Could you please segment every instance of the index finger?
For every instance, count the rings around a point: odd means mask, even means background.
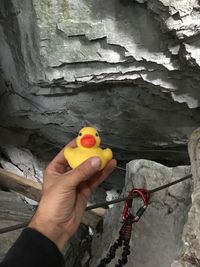
[[[47,170],[52,172],[56,172],[62,174],[66,172],[66,168],[69,166],[68,163],[64,157],[64,149],[67,147],[72,147],[72,148],[76,147],[76,143],[75,139],[74,139],[63,148],[49,164],[46,169]]]

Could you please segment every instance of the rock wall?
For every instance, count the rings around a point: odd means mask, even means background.
[[[182,247],[182,234],[183,228],[187,220],[187,214],[191,204],[190,196],[192,191],[192,181],[188,180],[162,191],[155,193],[151,199],[151,203],[143,216],[139,222],[133,225],[133,229],[130,244],[130,255],[128,259],[127,267],[137,266],[138,267],[169,267],[179,255]],[[125,197],[132,188],[145,188],[152,189],[180,178],[190,173],[191,169],[189,166],[181,166],[173,168],[169,168],[155,162],[144,160],[137,160],[127,163],[125,186],[123,193]],[[109,248],[119,236],[119,231],[122,225],[122,212],[124,204],[123,202],[116,205],[105,214],[103,231],[102,235],[96,235],[93,240],[92,251],[92,258],[90,262],[90,267],[94,267],[98,265],[101,259],[105,257],[109,250]],[[118,260],[121,256],[122,250],[118,249],[116,253],[116,258],[107,266],[114,267]],[[134,198],[133,205],[133,209],[137,211],[141,204]],[[176,264],[174,267],[178,267]]]
[[[95,125],[99,129],[105,145],[113,147],[116,157],[120,160],[126,160],[137,158],[147,158],[172,165],[188,163],[186,144],[189,135],[200,122],[199,99],[199,65],[200,61],[199,36],[199,27],[200,23],[199,10],[200,6],[197,0],[184,1],[158,0],[109,0],[86,1],[82,0],[9,0],[1,0],[0,5],[0,60],[1,68],[0,79],[1,93],[0,97],[1,117],[1,127],[0,138],[1,142],[27,147],[37,153],[55,148],[59,148],[71,139],[78,130],[85,124]]]
[[[200,205],[199,207],[200,199],[200,189],[199,191],[200,185],[200,162],[199,151],[200,143],[199,145],[200,135],[200,130],[199,128],[193,132],[190,138],[189,143],[189,151],[191,162],[193,176],[194,182],[194,187],[192,195],[192,205],[189,211],[187,221],[184,227],[183,235],[182,239],[183,241],[182,250],[177,260],[173,261],[172,267],[191,267],[200,266],[200,236],[199,232],[200,226]]]
[[[199,100],[200,48],[199,33],[200,27],[199,0],[94,0],[0,0],[0,145],[3,158],[12,162],[9,168],[20,168],[24,173],[31,171],[15,158],[11,157],[13,153],[3,149],[8,144],[18,152],[22,147],[29,150],[44,162],[48,161],[61,147],[74,137],[77,131],[84,125],[92,124],[99,129],[104,146],[112,147],[116,158],[122,163],[139,158],[151,159],[172,166],[189,163],[187,148],[188,137],[200,122]],[[198,237],[198,228],[192,224],[194,213],[198,208],[198,189],[194,191],[193,197],[197,202],[190,211],[188,221],[189,228],[185,227],[183,238],[185,244],[181,245],[181,232],[185,223],[190,203],[189,189],[186,185],[186,189],[180,191],[188,196],[184,199],[176,192],[167,191],[169,195],[163,195],[161,203],[157,200],[150,208],[149,215],[159,213],[160,223],[152,218],[155,228],[150,233],[152,240],[157,234],[157,226],[161,234],[155,247],[162,254],[163,266],[154,247],[149,244],[150,250],[143,258],[140,253],[142,245],[147,241],[144,235],[135,247],[135,255],[130,263],[145,266],[147,260],[151,266],[168,267],[173,261],[176,267],[195,265],[199,258],[198,243],[191,241],[194,235]],[[121,189],[124,181],[122,173],[118,173],[118,178],[108,179],[104,185],[106,189]],[[140,231],[149,232],[148,220],[136,232],[136,238]],[[172,170],[163,166],[166,177],[170,177]],[[185,251],[180,259],[175,260],[180,248]],[[93,262],[100,258],[100,249],[93,258]],[[188,249],[187,242],[191,242],[193,250]],[[111,239],[107,239],[105,247],[108,247]],[[150,261],[151,254],[156,255]],[[154,175],[155,182],[160,182]],[[193,228],[190,232],[190,221]],[[8,163],[1,160],[2,165]],[[32,164],[33,172],[36,165]],[[29,154],[28,150],[22,150]],[[167,241],[162,243],[163,238]]]

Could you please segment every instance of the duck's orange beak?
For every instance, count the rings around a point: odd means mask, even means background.
[[[93,135],[89,134],[87,134],[83,136],[80,141],[81,145],[88,148],[93,147],[96,143],[96,141]]]

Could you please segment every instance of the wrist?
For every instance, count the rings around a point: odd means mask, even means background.
[[[29,224],[28,227],[36,230],[51,240],[51,241],[55,243],[55,244],[61,252],[63,250],[64,246],[69,239],[70,238],[68,234],[65,229],[61,226],[55,223],[48,220],[44,220],[43,218],[39,216],[37,212],[36,213]]]

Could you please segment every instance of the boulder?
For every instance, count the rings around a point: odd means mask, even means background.
[[[191,200],[192,180],[186,180],[186,181],[156,193],[152,195],[151,203],[142,218],[138,223],[133,225],[133,230],[130,243],[131,249],[131,254],[128,258],[128,262],[127,267],[137,266],[138,267],[169,267],[174,260],[178,256],[182,243],[182,231],[187,218],[188,211],[191,205]],[[152,161],[144,160],[135,160],[128,163],[126,168],[125,187],[123,191],[125,197],[132,188],[148,188],[149,190],[170,182],[189,174],[191,170],[190,166],[181,166],[170,168]],[[119,230],[121,227],[122,216],[123,202],[116,205],[105,214],[103,231],[102,235],[99,234],[94,238],[92,248],[92,258],[90,263],[90,267],[97,266],[101,258],[105,257],[112,243],[118,238]],[[134,206],[137,210],[140,204],[134,199]],[[109,266],[115,266],[117,260],[113,260]],[[116,259],[122,252],[119,250],[116,255]]]

